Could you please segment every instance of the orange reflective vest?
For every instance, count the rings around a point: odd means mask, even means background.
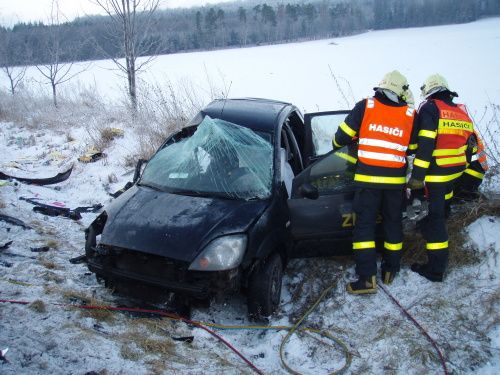
[[[366,102],[365,110],[359,133],[358,159],[363,163],[372,166],[395,168],[403,168],[406,164],[406,153],[410,140],[413,125],[414,115],[414,109],[407,106],[398,106],[400,107],[386,105],[374,98],[368,98]]]
[[[477,142],[477,149],[473,155],[472,158],[471,162],[478,161],[485,172],[486,171],[488,170],[487,157],[485,150],[485,147],[479,134],[475,129],[474,132]]]
[[[460,104],[456,106],[452,106],[440,100],[434,100],[439,112],[439,119],[437,132],[436,145],[432,155],[435,157],[436,164],[441,167],[465,166],[467,162],[465,152],[467,148],[467,143],[468,139],[473,132],[473,123],[470,118],[464,105]]]

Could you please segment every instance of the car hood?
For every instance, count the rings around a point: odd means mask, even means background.
[[[157,191],[146,187],[134,186],[115,200],[105,209],[108,216],[101,238],[101,244],[109,245],[167,257],[181,261],[192,262],[195,258],[208,243],[215,238],[226,234],[246,232],[250,226],[263,211],[267,205],[267,201],[245,201],[216,198],[188,196]]]

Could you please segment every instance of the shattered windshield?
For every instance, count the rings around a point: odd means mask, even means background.
[[[218,119],[213,119],[206,116],[192,136],[168,145],[162,149],[148,162],[141,179],[140,184],[163,190],[186,195],[215,196],[237,199],[264,199],[270,195],[272,183],[272,165],[273,159],[272,146],[269,140],[247,128]]]

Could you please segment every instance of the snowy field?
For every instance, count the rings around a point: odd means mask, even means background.
[[[134,301],[115,296],[90,274],[85,265],[68,263],[70,259],[84,253],[84,230],[97,214],[84,213],[79,221],[33,213],[31,204],[18,198],[36,197],[72,208],[110,202],[109,192],[114,192],[131,179],[131,168],[122,161],[135,150],[136,136],[131,129],[125,129],[125,136],[112,141],[106,150],[107,158],[86,165],[76,160],[91,143],[86,123],[68,128],[40,124],[36,127],[20,127],[10,123],[0,123],[0,171],[11,174],[29,176],[51,176],[74,163],[72,175],[66,182],[45,187],[10,182],[0,188],[0,213],[18,218],[33,228],[27,229],[0,221],[0,246],[13,240],[9,248],[0,250],[0,300],[27,301],[28,305],[0,303],[0,350],[9,348],[4,364],[0,359],[0,374],[157,374],[252,373],[242,360],[205,331],[170,320],[108,312],[92,312],[61,306],[69,304],[93,304],[115,306],[134,306]],[[294,44],[160,56],[141,77],[142,85],[190,82],[208,99],[212,81],[231,97],[262,97],[290,101],[306,112],[346,108],[368,95],[387,71],[397,69],[408,77],[418,103],[420,85],[427,75],[438,72],[444,75],[477,120],[480,128],[484,127],[494,105],[500,105],[500,18],[490,18],[470,24],[372,32],[351,37]],[[401,273],[389,290],[420,323],[437,343],[444,355],[449,372],[455,374],[500,374],[500,284],[500,217],[483,215],[463,230],[463,256],[470,261],[451,264],[446,280],[440,284],[431,283],[409,271],[409,262],[404,262]],[[353,297],[344,292],[346,283],[354,278],[353,262],[345,259],[314,259],[291,261],[285,275],[280,310],[269,320],[272,326],[293,324],[325,288],[336,282],[336,286],[307,319],[305,326],[321,329],[343,341],[353,355],[349,374],[443,374],[438,356],[428,341],[383,292],[367,297]],[[285,331],[246,329],[217,331],[265,374],[287,373],[280,361],[279,350]],[[288,363],[296,370],[306,374],[328,373],[343,367],[344,358],[339,348],[320,344],[315,338],[301,334],[292,336],[285,352]],[[114,66],[108,61],[98,61],[75,79],[61,87],[67,94],[87,85],[111,102],[122,99],[122,79],[108,69]],[[229,325],[249,325],[243,297],[233,296],[223,301],[214,301],[209,308],[194,308],[192,319],[199,321]],[[472,207],[461,207],[452,218],[465,216]],[[172,338],[193,335],[192,343],[176,341]],[[500,190],[495,184],[489,184],[495,194]],[[119,121],[110,121],[110,126],[122,126]],[[34,70],[29,71],[30,78],[38,79]],[[47,246],[47,252],[32,251]]]

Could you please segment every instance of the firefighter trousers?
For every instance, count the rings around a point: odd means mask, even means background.
[[[376,228],[378,215],[381,214],[383,227],[384,243],[382,266],[382,271],[398,272],[400,268],[400,264],[403,238],[402,219],[403,189],[360,188],[356,190],[353,205],[353,209],[356,215],[356,222],[353,233],[353,250],[356,263],[356,273],[361,277],[370,277],[376,275],[377,271],[376,258]]]
[[[428,208],[429,212],[423,230],[423,236],[426,241],[426,245],[428,260],[428,271],[436,273],[444,273],[448,260],[448,235],[446,225],[446,219],[447,215],[446,208],[446,194],[452,189],[452,185],[449,181],[448,183],[427,183],[428,197],[429,204]]]

